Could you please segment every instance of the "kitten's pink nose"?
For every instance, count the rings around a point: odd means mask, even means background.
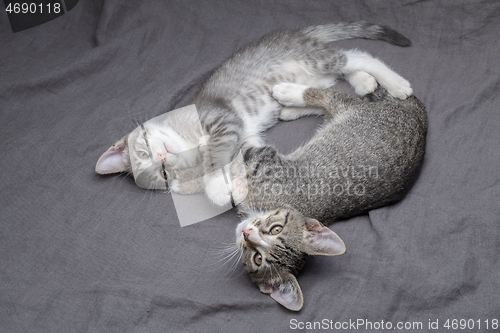
[[[160,160],[163,161],[165,160],[168,154],[169,153],[165,152],[161,154],[159,152],[157,155]]]
[[[246,229],[242,231],[245,241],[253,245],[257,245],[261,244],[259,235],[256,233],[255,233],[253,229]]]

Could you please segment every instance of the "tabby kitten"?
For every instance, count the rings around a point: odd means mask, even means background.
[[[329,43],[334,41],[353,38],[362,38],[383,40],[396,45],[407,46],[411,44],[407,38],[387,27],[360,22],[314,26],[292,31],[284,31],[273,33],[239,51],[223,64],[204,84],[192,103],[197,107],[197,112],[177,113],[144,124],[136,129],[134,135],[127,134],[107,150],[97,162],[96,172],[102,174],[125,172],[133,173],[136,180],[143,179],[137,185],[150,189],[169,189],[180,194],[189,194],[204,190],[214,204],[223,205],[229,202],[231,191],[224,178],[221,168],[228,164],[241,147],[263,147],[262,133],[276,123],[278,119],[291,120],[297,118],[293,107],[284,107],[272,97],[272,87],[281,82],[292,82],[317,87],[327,87],[333,85],[338,78],[344,78],[353,86],[357,94],[363,95],[374,90],[378,81],[392,96],[403,99],[412,94],[410,83],[390,69],[385,64],[366,53],[355,50],[344,51],[336,49]],[[193,167],[198,164],[202,165],[203,185],[201,189],[192,182],[179,182],[174,171],[169,173],[169,168],[180,170],[185,167]],[[186,150],[196,150],[201,141],[205,141],[204,148],[186,156],[180,154]],[[131,164],[133,158],[140,160],[140,163]],[[309,113],[318,113],[313,109]]]
[[[273,87],[274,97],[284,106],[316,107],[323,108],[325,121],[323,125],[309,142],[289,155],[282,155],[271,147],[250,148],[245,151],[246,177],[239,180],[239,187],[233,191],[235,196],[243,196],[237,210],[245,218],[236,228],[236,246],[242,253],[242,263],[252,279],[262,291],[289,309],[299,311],[303,304],[303,295],[295,277],[309,255],[338,255],[344,253],[345,247],[341,239],[319,221],[327,223],[347,218],[402,199],[416,177],[424,156],[427,126],[426,108],[414,95],[404,100],[394,99],[382,87],[362,98],[351,96],[334,90],[313,88],[297,84],[283,83]]]

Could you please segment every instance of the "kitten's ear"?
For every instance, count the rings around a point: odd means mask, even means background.
[[[128,134],[119,140],[113,145],[104,153],[102,154],[97,163],[95,169],[97,173],[102,174],[108,174],[129,171],[131,166],[130,162],[128,146],[127,142]]]
[[[259,284],[259,287],[262,293],[268,294],[276,301],[288,309],[294,311],[298,311],[302,308],[303,304],[303,297],[302,292],[295,276],[289,273],[285,278],[280,279],[278,285],[271,286],[267,284],[263,283]]]
[[[315,219],[307,218],[305,225],[305,236],[304,238],[305,252],[310,255],[329,255],[329,256],[345,254],[346,249],[345,245],[341,238],[334,232]]]

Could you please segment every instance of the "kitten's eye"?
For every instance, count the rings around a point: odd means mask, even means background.
[[[162,176],[166,181],[168,178],[168,177],[167,173],[163,168],[161,171]]]
[[[281,232],[283,228],[281,225],[276,225],[278,226],[274,226],[270,231],[269,234],[273,235],[277,235],[277,234],[281,233]]]
[[[254,261],[257,266],[260,266],[262,263],[262,258],[261,254],[257,252],[254,257]]]
[[[141,150],[139,150],[138,152],[137,150],[137,154],[140,159],[145,159],[149,158],[149,153],[145,151]]]

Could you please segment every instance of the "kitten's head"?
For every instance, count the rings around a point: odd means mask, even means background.
[[[123,172],[131,172],[138,186],[148,189],[159,189],[164,190],[169,188],[168,182],[172,180],[173,170],[187,168],[196,165],[199,157],[198,148],[202,141],[196,142],[187,139],[174,130],[169,121],[170,112],[154,118],[139,126],[114,144],[100,157],[96,165],[96,172],[100,174],[107,174]]]
[[[340,237],[315,219],[308,218],[293,210],[278,209],[273,211],[257,213],[240,223],[236,230],[236,245],[242,253],[242,262],[244,267],[248,272],[253,282],[257,284],[262,292],[269,295],[279,303],[291,310],[296,311],[301,310],[303,303],[303,296],[297,281],[296,275],[304,265],[308,255],[339,255],[345,253],[345,246]]]

